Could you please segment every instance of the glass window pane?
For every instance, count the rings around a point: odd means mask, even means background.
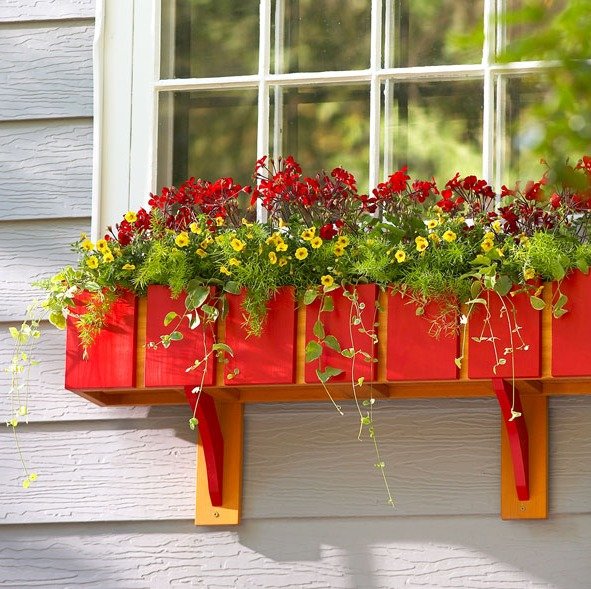
[[[305,174],[311,175],[321,170],[329,170],[342,165],[356,176],[360,190],[366,190],[368,182],[369,154],[369,87],[365,85],[335,86],[323,86],[288,88],[277,87],[272,90],[273,152],[275,156],[293,155],[301,165]]]
[[[471,81],[458,81],[417,83],[387,81],[384,86],[382,126],[384,135],[383,147],[384,151],[383,178],[407,164],[412,178],[429,179],[434,176],[440,186],[456,173],[481,175],[482,166],[483,82]]]
[[[483,26],[484,0],[388,0],[386,24],[389,28],[384,54],[386,67],[401,67],[469,63],[478,63],[482,61]],[[464,36],[464,42],[458,41],[458,36]],[[470,42],[466,41],[468,33]]]
[[[272,71],[276,73],[365,69],[370,66],[370,46],[371,2],[364,0],[274,0],[273,5],[272,30]]]
[[[257,89],[243,90],[223,90],[176,92],[161,96],[159,119],[159,155],[158,186],[177,184],[192,176],[210,180],[225,176],[233,177],[235,181],[245,184],[250,182],[256,159],[257,124]]]
[[[532,110],[544,100],[545,87],[540,78],[533,76],[525,76],[518,78],[511,78],[505,81],[503,85],[505,96],[505,134],[498,139],[504,142],[503,151],[505,166],[501,180],[502,183],[511,186],[517,181],[538,180],[546,169],[540,163],[540,157],[533,151],[543,137],[544,131],[541,127],[540,118],[532,116]]]
[[[161,59],[161,78],[211,77],[237,75],[256,74],[258,70],[259,20],[259,0],[167,0],[162,2]]]

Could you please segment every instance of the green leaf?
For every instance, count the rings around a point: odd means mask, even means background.
[[[207,299],[210,292],[208,287],[202,286],[196,286],[193,290],[189,291],[185,300],[185,308],[188,310],[196,309],[202,306]]]
[[[471,285],[470,290],[472,298],[477,298],[480,293],[482,290],[482,284],[478,281],[474,281]]]
[[[313,328],[313,332],[316,337],[322,341],[325,337],[325,332],[324,327],[321,321],[317,320],[314,325]]]
[[[589,271],[589,266],[585,260],[583,259],[578,259],[576,263],[577,267],[582,273],[587,274]]]
[[[308,363],[313,361],[320,357],[322,350],[322,346],[318,342],[314,341],[309,341],[305,349],[305,362]]]
[[[322,383],[326,383],[329,379],[342,373],[343,370],[333,367],[328,366],[324,371],[317,369],[316,372],[318,378]]]
[[[324,296],[323,298],[321,312],[330,312],[334,310],[334,302],[333,297],[329,296]]]
[[[477,255],[475,259],[470,262],[473,265],[478,265],[487,266],[491,264],[491,260],[488,256],[482,255]]]
[[[338,352],[342,351],[341,350],[341,347],[336,337],[332,335],[328,335],[324,340],[324,344],[328,347]]]
[[[454,362],[458,369],[461,369],[462,367],[462,358],[460,357],[454,359]]]
[[[9,327],[9,331],[11,336],[14,340],[18,341],[20,337],[20,333],[17,328],[13,327]]]
[[[192,314],[187,315],[187,316],[189,323],[189,328],[192,330],[196,329],[201,323],[200,315],[196,312]]]
[[[234,281],[228,281],[228,282],[224,284],[223,290],[228,293],[237,295],[240,294],[241,289],[238,283]]]
[[[537,310],[541,310],[545,308],[545,304],[544,300],[538,297],[532,295],[531,297],[530,295],[530,303],[533,308]]]
[[[195,430],[198,424],[198,421],[196,417],[193,417],[189,419],[189,426],[191,430]]]
[[[222,351],[229,354],[229,355],[233,357],[233,351],[231,347],[224,343],[216,343],[212,345],[212,350],[215,351]]]
[[[508,276],[504,275],[500,275],[498,278],[494,287],[494,289],[499,295],[504,296],[508,294],[512,287],[512,281]]]
[[[172,311],[168,313],[167,314],[163,321],[164,326],[168,326],[175,319],[179,316],[177,312]]]
[[[485,299],[481,298],[475,298],[470,300],[466,303],[467,305],[480,304],[486,305],[487,303],[487,301]]]
[[[344,349],[341,351],[341,355],[346,358],[353,358],[355,354],[355,352],[354,348],[346,348],[348,349]]]
[[[65,329],[66,325],[66,320],[62,313],[54,311],[50,313],[48,318],[51,324],[57,328],[61,330]]]
[[[557,319],[561,317],[565,314],[569,312],[568,311],[567,309],[555,309],[553,312],[553,317]]]
[[[173,331],[169,336],[170,340],[174,341],[178,341],[182,340],[184,336],[183,335],[181,332],[177,331]]]
[[[315,301],[318,295],[318,291],[314,289],[308,289],[304,294],[303,301],[305,305],[309,305]]]
[[[220,313],[218,309],[216,307],[209,305],[202,305],[201,309],[212,321],[216,321]]]

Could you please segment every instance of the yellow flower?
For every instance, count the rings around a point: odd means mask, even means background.
[[[108,242],[104,239],[99,239],[96,243],[96,248],[99,252],[104,253],[108,248],[109,250]]]
[[[241,261],[235,258],[230,258],[229,261],[229,265],[232,266],[239,266],[241,263]]]
[[[481,244],[481,247],[484,252],[487,252],[494,248],[494,243],[492,240],[488,239],[484,239]]]
[[[288,246],[285,242],[281,241],[280,243],[277,243],[276,247],[276,251],[281,252],[287,251],[288,247]]]
[[[268,256],[269,260],[269,262],[273,265],[277,263],[277,256],[275,252],[269,252]]]
[[[337,242],[334,247],[333,250],[334,255],[337,257],[344,255],[345,251],[345,247]]]
[[[223,217],[219,216],[215,218],[216,225],[219,227],[223,226],[225,222]]]
[[[205,249],[211,244],[213,243],[213,239],[210,237],[206,237],[200,244],[200,246]]]
[[[313,226],[303,231],[301,234],[302,239],[309,241],[313,239],[315,235],[316,228]]]
[[[179,248],[186,247],[189,243],[189,239],[187,231],[183,231],[178,234],[175,238],[175,243]]]
[[[132,264],[126,263],[126,264],[122,266],[123,271],[124,270],[128,270],[130,271],[135,269],[136,268],[134,264]]]
[[[419,236],[415,238],[415,242],[417,251],[421,252],[425,250],[428,246],[428,240],[421,236]]]
[[[103,263],[110,263],[114,261],[114,257],[111,251],[109,250],[103,254],[103,260],[102,258]]]
[[[196,222],[192,222],[189,226],[190,231],[195,234],[200,234],[202,233],[202,229]]]
[[[230,277],[231,273],[227,268],[226,266],[221,266],[220,269],[220,273],[222,273]]]
[[[491,229],[497,234],[501,232],[502,228],[501,221],[499,220],[495,220],[491,225]]]
[[[337,245],[338,245],[344,248],[348,246],[349,244],[349,238],[346,236],[339,236],[337,240]]]
[[[287,258],[285,257],[281,257],[278,262],[278,265],[281,267],[285,266],[288,262]]]
[[[430,229],[430,230],[435,228],[439,224],[437,220],[428,220],[427,223],[427,228]]]
[[[137,214],[133,211],[128,211],[124,216],[125,220],[130,223],[135,223],[137,220]]]
[[[245,242],[237,238],[233,238],[230,242],[231,247],[234,251],[239,252],[243,250],[245,248],[246,244]]]
[[[241,220],[241,224],[245,226],[249,227],[253,225],[253,223],[250,223],[246,218],[242,218]]]
[[[434,232],[429,234],[429,240],[430,238],[433,243],[438,244],[441,240],[438,234]]]
[[[308,251],[305,247],[301,247],[295,250],[295,257],[299,260],[303,260],[308,257]]]
[[[323,242],[321,238],[319,237],[314,237],[310,242],[310,244],[313,249],[317,249],[320,248]]]
[[[86,264],[89,268],[93,269],[97,268],[99,264],[98,260],[96,256],[91,256],[86,260]]]
[[[525,280],[530,280],[534,278],[536,274],[534,269],[530,268],[526,268],[523,273]]]
[[[444,241],[448,242],[452,242],[456,240],[457,238],[457,234],[450,230],[448,230],[443,233],[442,237]]]
[[[398,263],[403,263],[406,259],[406,254],[404,251],[399,249],[395,254],[395,259],[396,259]]]
[[[86,251],[92,251],[94,248],[94,244],[88,239],[84,239],[80,245],[81,248]]]
[[[219,245],[222,245],[224,241],[227,236],[227,234],[219,234],[214,238],[216,243]]]
[[[200,257],[202,258],[207,256],[207,252],[203,249],[202,248],[198,248],[195,253]]]
[[[334,278],[330,275],[323,275],[321,278],[321,284],[325,287],[331,287],[334,283]]]

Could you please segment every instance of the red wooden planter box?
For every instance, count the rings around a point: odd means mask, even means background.
[[[77,391],[103,389],[132,389],[135,385],[137,298],[130,292],[123,292],[113,305],[105,319],[105,325],[88,350],[88,358],[84,359],[77,328],[75,325],[76,319],[70,315],[67,320],[65,385],[66,389]],[[83,293],[78,297],[76,306],[72,309],[75,314],[84,313],[83,303],[90,297],[89,293]]]
[[[509,312],[510,327],[507,314],[502,311],[501,299],[494,293],[488,293],[483,296],[488,299],[489,325],[485,323],[486,311],[484,305],[476,304],[469,320],[468,376],[473,379],[498,377],[509,378],[532,378],[539,377],[541,373],[541,313],[532,307],[528,295],[524,293],[502,298]],[[506,363],[492,372],[496,362],[495,347],[499,358],[504,358]],[[511,353],[504,354],[511,348],[511,337],[513,337],[513,361]],[[481,341],[476,341],[472,338],[485,338]],[[521,348],[523,341],[528,349]],[[512,363],[514,361],[514,374]]]
[[[243,315],[242,304],[245,296],[244,292],[239,295],[228,295],[228,313],[226,321],[225,343],[233,350],[233,357],[226,353],[228,361],[224,368],[224,382],[231,385],[282,384],[291,384],[295,382],[295,355],[296,317],[294,288],[285,287],[278,290],[274,298],[269,301],[267,318],[260,336],[249,336],[244,326],[245,320]]]
[[[557,377],[572,376],[589,376],[591,364],[591,274],[586,275],[578,271],[569,275],[560,285],[560,291],[569,298],[565,307],[569,311],[559,318],[552,320],[552,375]],[[557,286],[553,285],[555,300]]]
[[[181,317],[185,311],[185,293],[173,300],[169,287],[154,285],[148,287],[147,299],[145,367],[145,387],[159,387],[193,385],[202,385],[210,386],[214,384],[216,357],[212,354],[207,361],[194,370],[187,372],[187,368],[193,365],[195,361],[204,359],[206,354],[211,351],[214,340],[215,325],[202,323],[192,331],[186,318],[177,326],[178,320],[174,319],[168,327],[164,326],[164,319],[169,312],[174,311]],[[174,329],[183,334],[182,340],[172,342],[168,348],[160,345],[155,349],[149,346],[151,342],[159,342],[162,335],[170,333]],[[198,310],[199,315],[203,320],[203,313]]]
[[[430,332],[429,317],[437,317],[440,307],[436,302],[426,305],[425,314],[420,316],[416,314],[417,306],[408,297],[400,293],[391,292],[388,297],[387,346],[387,356],[386,377],[388,381],[421,380],[451,380],[459,377],[455,361],[459,354],[459,338],[456,333],[450,334],[442,334],[436,338]]]
[[[365,334],[359,333],[360,326],[351,325],[352,311],[352,304],[350,300],[343,296],[343,289],[337,289],[329,293],[334,302],[334,310],[330,312],[322,312],[321,317],[326,335],[334,335],[343,349],[351,347],[370,355],[373,359],[377,357],[377,345]],[[316,368],[323,370],[328,366],[343,370],[340,374],[331,378],[329,382],[351,382],[352,378],[356,380],[362,377],[367,381],[375,381],[377,372],[377,364],[373,362],[366,362],[360,355],[356,355],[352,375],[352,360],[343,356],[336,351],[324,346],[319,367],[318,360],[306,364],[305,373],[305,382],[310,383],[319,383]],[[361,316],[363,326],[369,331],[375,329],[374,324],[377,320],[376,303],[378,292],[377,286],[372,284],[356,286],[359,303],[364,305]],[[314,325],[318,318],[321,301],[318,299],[306,307],[306,342],[316,339],[313,330]],[[352,287],[347,289],[352,292]]]

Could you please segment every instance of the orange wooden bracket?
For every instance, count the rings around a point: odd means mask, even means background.
[[[212,396],[205,393],[197,394],[193,392],[196,387],[186,386],[185,394],[194,414],[198,421],[197,470],[196,511],[195,521],[196,525],[230,525],[239,523],[241,502],[243,433],[243,403],[215,401]]]
[[[494,378],[492,382],[493,389],[497,397],[501,410],[503,424],[501,442],[501,515],[503,519],[542,519],[547,517],[548,459],[548,421],[547,398],[541,395],[530,395],[521,397],[518,390],[510,383],[500,378]]]

